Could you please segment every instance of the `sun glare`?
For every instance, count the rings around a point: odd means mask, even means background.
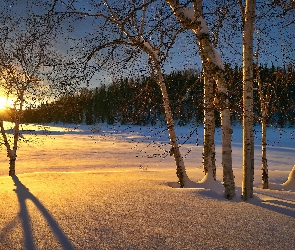
[[[3,97],[0,97],[0,110],[5,110],[7,105],[7,99]]]

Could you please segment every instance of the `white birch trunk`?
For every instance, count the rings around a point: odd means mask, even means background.
[[[253,33],[254,29],[255,9],[255,0],[246,0],[246,4],[244,16],[243,52],[243,167],[242,190],[242,199],[247,200],[253,197],[254,164],[254,146],[253,123]]]
[[[10,164],[9,169],[9,176],[14,176],[15,174],[16,159],[17,155],[16,155],[18,144],[19,134],[19,130],[20,122],[19,118],[16,118],[15,122],[14,133],[14,137],[13,148],[12,150],[8,150],[9,164]]]
[[[191,182],[187,175],[183,159],[181,154],[176,135],[175,130],[174,123],[171,110],[167,91],[162,72],[159,65],[156,65],[156,69],[158,81],[158,84],[161,90],[163,102],[163,104],[165,112],[165,117],[168,129],[170,142],[171,146],[170,155],[173,155],[176,165],[176,172],[179,182],[180,187],[186,187]]]
[[[170,142],[171,147],[170,151],[170,155],[173,155],[176,165],[176,174],[178,178],[178,182],[181,188],[185,187],[189,187],[192,181],[188,178],[183,160],[178,143],[176,135],[174,123],[172,113],[165,82],[160,63],[159,54],[159,50],[151,45],[148,41],[145,41],[141,36],[137,42],[133,37],[129,38],[135,44],[149,55],[151,62],[152,62],[150,66],[156,71],[157,81],[161,91],[162,95],[163,105],[165,112],[165,119],[167,124]]]
[[[179,5],[179,1],[169,0],[165,2],[167,2],[182,25],[187,28],[192,30],[197,36],[200,48],[200,52],[202,61],[204,76],[204,123],[203,156],[203,166],[204,172],[206,179],[208,178],[207,174],[212,174],[212,178],[216,179],[215,151],[214,138],[215,130],[214,107],[213,101],[214,99],[214,80],[211,73],[210,75],[206,66],[206,62],[208,58],[205,52],[207,46],[203,46],[202,42],[203,41],[199,39],[198,35],[201,28],[200,27],[199,21],[193,22],[194,18],[192,14],[187,8],[183,8]],[[193,8],[192,10],[193,14],[194,12]]]
[[[215,152],[215,145],[214,140],[215,128],[214,105],[212,100],[214,100],[214,92],[212,79],[208,78],[205,73],[204,82],[204,125],[203,160],[203,168],[205,176],[209,174],[213,176],[208,176],[213,179],[216,180],[216,175]]]
[[[15,174],[15,164],[17,155],[16,154],[16,150],[10,150],[9,152],[8,150],[9,164],[9,176],[14,176]]]
[[[227,87],[224,80],[223,67],[220,57],[210,41],[209,36],[205,36],[198,33],[197,35],[199,42],[200,51],[204,70],[212,82],[211,86],[205,86],[205,93],[208,89],[208,93],[204,95],[204,99],[208,101],[205,105],[204,110],[208,109],[208,113],[212,109],[213,116],[211,122],[215,129],[214,118],[214,106],[219,110],[221,118],[222,134],[222,155],[223,177],[223,182],[225,189],[225,198],[232,199],[235,195],[235,185],[233,172],[232,167],[232,150],[231,141],[232,131],[230,117],[230,111],[228,107]],[[215,147],[210,153],[211,155],[214,154],[214,165],[212,165],[214,176],[216,179],[215,152]],[[212,93],[211,96],[210,87],[214,91],[213,87],[216,82],[216,94]],[[204,137],[204,149],[206,144],[211,145],[211,141],[206,142]],[[214,129],[210,131],[213,135],[213,138],[209,138],[214,141]],[[212,101],[215,97],[214,104]],[[203,124],[206,124],[205,120]],[[206,114],[205,117],[206,120]]]
[[[257,76],[256,76],[258,84],[259,97],[260,101],[261,118],[262,136],[261,134],[262,159],[262,163],[261,161],[262,169],[261,167],[262,173],[262,188],[264,189],[268,189],[269,187],[268,174],[267,153],[267,140],[266,142],[267,134],[267,128],[268,108],[267,106],[269,102],[269,96],[266,95],[265,97],[263,96],[262,87],[262,82],[261,82],[259,69],[258,62],[258,53],[257,55],[257,59],[256,63],[257,69]]]
[[[214,84],[216,84],[217,89],[216,100],[215,104],[220,112],[222,123],[222,153],[223,179],[225,190],[225,195],[229,200],[235,196],[235,186],[234,177],[232,169],[232,156],[231,139],[232,131],[230,119],[230,111],[227,105],[227,88],[224,80],[223,65],[220,56],[213,46],[210,40],[209,33],[205,20],[203,18],[202,5],[202,1],[193,2],[194,8],[192,9],[183,8],[179,5],[179,1],[173,0],[166,0],[166,1],[174,12],[175,15],[184,27],[192,30],[196,35],[198,40],[202,62],[202,65],[205,77],[204,88],[204,138],[203,161],[203,166],[205,174],[212,173],[214,179],[216,179],[215,152],[214,139],[215,124],[214,113],[214,106],[213,102],[214,96]]]
[[[212,108],[214,114],[214,105],[220,113],[221,118],[222,132],[222,155],[223,177],[223,182],[225,189],[225,194],[226,198],[231,199],[235,196],[235,186],[234,177],[232,169],[232,154],[231,139],[232,131],[230,117],[230,111],[228,107],[228,100],[227,87],[224,79],[224,75],[223,71],[224,67],[220,56],[214,47],[210,40],[206,23],[203,19],[202,5],[202,1],[200,1],[194,5],[196,13],[200,22],[199,27],[193,30],[196,33],[199,44],[202,61],[203,68],[207,76],[213,81],[211,88],[216,84],[216,90],[214,95],[212,96],[209,94],[207,98],[212,102],[212,98],[214,98],[214,104]],[[215,161],[214,163],[214,169],[216,172]],[[212,125],[214,122],[214,115],[213,118]],[[214,133],[212,138],[214,141]],[[215,148],[214,150],[214,158],[215,156]]]
[[[13,144],[13,148],[11,149],[4,127],[3,120],[0,121],[0,128],[2,137],[4,141],[4,144],[6,148],[7,152],[7,156],[9,159],[9,176],[14,176],[15,174],[15,168],[16,164],[17,152],[19,136],[19,132],[20,122],[22,115],[23,111],[24,95],[24,90],[21,90],[21,92],[19,96],[19,108],[20,109],[16,110],[16,103],[15,106],[15,116],[14,120],[15,126],[14,124]]]
[[[230,113],[229,109],[225,109],[221,111],[222,134],[222,139],[223,145],[222,150],[222,154],[223,176],[223,183],[225,190],[225,196],[227,199],[231,199],[236,195],[235,192],[235,185],[234,176],[232,168],[232,149],[231,144],[232,130],[230,120]]]
[[[265,115],[263,111],[261,124],[262,128],[262,135],[261,139],[262,147],[262,187],[263,189],[267,189],[269,188],[268,175],[268,168],[266,151],[267,147],[267,141],[266,143],[267,133],[266,135],[267,128],[267,118],[266,113]]]
[[[235,195],[235,185],[234,176],[232,168],[232,147],[231,140],[233,131],[231,125],[230,115],[230,111],[228,107],[227,89],[224,82],[223,72],[219,72],[218,76],[222,75],[218,80],[218,86],[217,84],[218,92],[217,91],[219,105],[217,106],[220,110],[221,115],[222,137],[222,155],[223,177],[223,183],[225,190],[225,197],[228,199],[232,199]]]
[[[6,148],[7,152],[7,156],[9,159],[9,176],[11,176],[15,175],[15,163],[17,155],[16,156],[16,151],[15,149],[11,149],[4,127],[3,121],[0,121],[0,124],[1,134],[4,141],[4,144]]]

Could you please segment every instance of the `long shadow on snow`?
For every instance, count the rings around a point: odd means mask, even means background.
[[[291,200],[280,198],[277,197],[271,194],[267,194],[268,197],[270,197],[266,200],[261,199],[257,200],[254,200],[250,199],[250,203],[257,206],[285,215],[290,217],[295,218],[295,202]],[[258,194],[262,193],[256,190],[254,194],[254,196],[256,192]]]
[[[30,218],[26,204],[27,199],[32,201],[42,214],[47,221],[52,230],[63,248],[69,250],[75,249],[67,237],[54,219],[48,211],[36,197],[30,192],[28,188],[21,183],[17,176],[13,176],[12,178],[15,184],[16,188],[14,191],[16,192],[19,202],[20,206],[20,210],[19,214],[23,228],[25,244],[25,248],[29,250],[35,250],[36,248],[34,241],[31,227]]]
[[[256,197],[256,194],[264,194],[255,189],[254,196],[255,197],[247,201],[247,202],[253,205],[272,211],[288,216],[295,218],[295,202],[291,200],[279,198],[272,195],[273,194],[268,194],[266,195],[270,198],[266,200],[261,199],[258,197]],[[206,189],[196,191],[199,195],[212,199],[221,200],[225,201],[227,199],[218,194],[212,190]],[[241,188],[240,187],[236,187],[236,196],[240,196],[241,192]],[[244,202],[242,199],[238,201],[235,197],[233,200],[228,200],[226,201],[233,202]]]
[[[18,223],[18,218],[16,215],[13,220],[8,223],[5,227],[1,229],[0,234],[0,249],[8,249],[12,246],[8,245],[9,244],[9,240],[7,236],[8,236],[8,232],[12,231],[14,228]],[[2,247],[4,248],[1,248]]]

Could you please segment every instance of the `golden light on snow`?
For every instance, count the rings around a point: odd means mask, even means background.
[[[244,203],[238,194],[234,201],[229,201],[212,189],[213,185],[206,188],[188,188],[182,189],[170,188],[176,183],[175,164],[173,157],[158,157],[160,139],[162,144],[160,148],[166,151],[170,149],[163,135],[153,146],[149,135],[162,131],[162,127],[152,131],[150,127],[97,125],[95,129],[89,125],[73,126],[28,124],[21,126],[22,135],[25,141],[20,141],[16,166],[17,178],[8,177],[8,161],[4,146],[0,155],[0,249],[28,249],[61,249],[183,249],[210,249],[214,248],[233,249],[265,249],[294,249],[294,239],[290,233],[294,232],[295,224],[294,216],[295,208],[294,186],[286,190],[264,189],[257,188],[260,183],[261,171],[257,166],[255,170],[255,196],[251,202]],[[287,178],[294,161],[294,143],[287,132],[282,147],[275,147],[269,157],[271,182],[281,183]],[[185,144],[180,148],[185,152],[192,148],[192,152],[185,157],[188,176],[194,181],[200,181],[204,176],[202,166],[202,146]],[[240,190],[242,175],[241,159],[242,147],[241,127],[234,127],[233,164],[237,190]],[[221,181],[223,177],[221,163],[221,141],[216,144],[217,154],[217,180]],[[274,128],[269,128],[270,139],[276,139]],[[189,128],[184,126],[178,128],[183,135]],[[261,158],[259,152],[255,152],[257,161]],[[4,126],[13,127],[12,123],[5,122]],[[203,128],[199,127],[198,135],[202,133]],[[209,232],[213,228],[214,232],[210,236]],[[32,246],[26,248],[25,244]]]

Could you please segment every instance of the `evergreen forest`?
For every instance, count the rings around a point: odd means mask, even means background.
[[[112,124],[116,123],[138,125],[152,125],[165,122],[164,109],[162,105],[161,91],[153,78],[144,76],[139,77],[119,79],[109,84],[103,84],[95,89],[81,88],[73,93],[68,93],[61,96],[52,102],[42,103],[36,107],[31,105],[24,110],[23,117],[23,122],[34,123],[85,123],[89,125],[97,123],[105,123]],[[280,68],[273,66],[261,65],[256,68],[254,64],[254,76],[259,74],[262,88],[261,87],[262,96],[268,96],[268,124],[281,127],[288,126],[294,126],[295,122],[295,72],[291,65]],[[203,79],[200,70],[191,70],[175,71],[165,75],[170,104],[173,112],[173,117],[178,125],[184,125],[190,122],[203,123]],[[229,105],[231,112],[231,118],[232,122],[242,123],[242,68],[238,66],[232,66],[228,64],[225,67],[225,76],[229,93]],[[261,114],[258,83],[254,80],[254,118],[256,124],[260,122]],[[220,126],[220,119],[218,110],[216,110],[215,120],[216,126]],[[11,110],[10,116],[13,115]]]

